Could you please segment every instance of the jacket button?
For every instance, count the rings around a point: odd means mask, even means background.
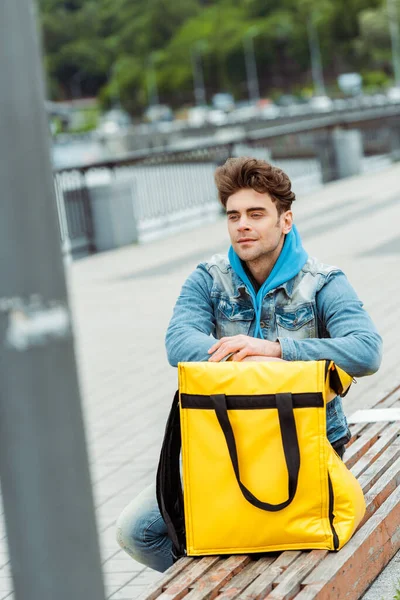
[[[263,328],[265,328],[266,327],[266,323],[263,321],[260,322],[260,327]]]

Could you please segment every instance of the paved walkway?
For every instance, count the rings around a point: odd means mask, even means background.
[[[164,426],[176,385],[176,371],[167,364],[164,348],[164,336],[174,303],[184,279],[200,261],[229,246],[223,217],[218,221],[150,244],[122,249],[81,260],[68,266],[68,278],[77,339],[76,349],[81,381],[107,596],[113,600],[133,600],[159,575],[138,564],[120,551],[115,540],[115,521],[122,508],[154,478]],[[327,262],[343,268],[377,324],[384,339],[384,358],[380,373],[357,382],[345,401],[346,412],[350,414],[357,408],[370,406],[385,391],[400,383],[398,356],[400,329],[399,277],[400,239],[400,164],[384,171],[332,184],[317,193],[297,199],[294,207],[296,220],[307,251]],[[0,599],[12,598],[3,527],[0,549]]]

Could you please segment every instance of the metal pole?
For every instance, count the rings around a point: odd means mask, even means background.
[[[114,107],[120,110],[122,109],[121,97],[120,88],[118,77],[118,73],[119,67],[118,63],[114,63],[111,68],[110,70],[110,74],[112,79],[114,83],[115,92],[113,94],[113,103]]]
[[[84,74],[79,71],[72,76],[70,81],[72,82],[71,89],[72,97],[73,99],[82,98],[82,88],[81,84]]]
[[[392,0],[387,0],[387,8],[388,14],[390,35],[391,39],[392,55],[394,78],[396,86],[400,86],[400,45],[399,22],[397,8],[395,2]]]
[[[16,600],[103,600],[104,594],[84,431],[82,420],[71,327],[61,250],[50,158],[49,137],[35,10],[32,0],[1,0],[0,5],[0,172],[1,207],[0,234],[0,472],[8,542]]]
[[[243,41],[244,47],[247,81],[249,100],[254,103],[256,103],[260,100],[260,96],[258,78],[255,55],[254,48],[254,40],[253,42],[254,34],[249,33],[245,36]]]
[[[320,48],[317,29],[316,28],[312,16],[310,16],[307,22],[307,28],[311,60],[312,74],[315,92],[319,96],[325,96],[326,93],[324,81]]]
[[[200,53],[196,44],[191,50],[191,57],[192,67],[194,86],[194,92],[196,104],[198,106],[206,106],[206,96],[203,73]]]
[[[157,82],[156,73],[154,63],[154,58],[153,53],[151,53],[148,62],[147,79],[148,101],[150,106],[154,106],[159,104],[159,98]]]

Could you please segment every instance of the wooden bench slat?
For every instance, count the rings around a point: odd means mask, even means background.
[[[344,547],[337,554],[329,554],[310,574],[302,583],[303,585],[314,584],[314,593],[313,600],[357,600],[368,587],[400,547],[400,536],[398,530],[398,525],[400,518],[400,487],[398,487]],[[302,595],[301,591],[296,600],[303,600]]]
[[[380,408],[387,407],[387,408],[392,406],[394,402],[400,400],[400,386],[399,386],[392,390],[378,402],[374,405],[374,408]]]
[[[163,593],[159,597],[158,595],[159,600],[179,600],[185,596],[189,591],[190,587],[193,587],[197,580],[213,567],[216,563],[221,562],[219,556],[210,556],[202,558],[201,560],[196,560],[177,577],[173,581],[169,583]]]
[[[149,587],[144,593],[139,596],[139,600],[155,600],[162,592],[164,587],[193,562],[194,562],[194,559],[189,557],[185,557],[180,559],[171,567],[165,572],[164,576]]]
[[[254,600],[265,597],[271,590],[275,579],[278,577],[302,554],[301,551],[285,551],[268,567],[262,572],[256,580],[252,583],[241,593],[240,598],[242,600]]]
[[[365,494],[366,508],[366,512],[362,521],[359,527],[362,527],[364,524],[389,496],[400,484],[400,459],[398,459],[384,474],[369,491]]]
[[[400,435],[400,423],[394,423],[388,426],[379,436],[378,440],[372,445],[350,470],[357,479],[371,464],[377,460],[380,456]]]
[[[372,407],[374,408],[395,408],[400,406],[400,387],[396,392],[391,394],[387,397],[377,404]],[[351,440],[348,442],[347,447],[348,448],[359,438],[361,434],[366,428],[371,426],[371,423],[359,423],[350,425],[350,429],[352,436]]]
[[[319,591],[320,591],[320,586],[317,584],[309,584],[305,587],[301,586],[302,588],[300,592],[295,596],[295,600],[315,600]],[[323,597],[326,600],[330,600],[331,596],[327,593],[327,595]]]
[[[326,550],[314,550],[308,553],[304,553],[281,575],[273,582],[279,584],[266,596],[266,600],[291,600],[300,589],[300,584],[303,579],[318,566],[328,553]]]
[[[347,449],[359,438],[361,433],[371,424],[368,423],[356,423],[358,424],[351,425],[349,426],[352,436],[350,440],[346,446],[346,450]]]
[[[363,454],[375,443],[379,436],[387,426],[388,422],[380,422],[374,424],[367,428],[355,442],[347,449],[344,458],[344,462],[350,470]]]
[[[276,557],[262,557],[245,566],[245,568],[231,579],[228,583],[221,588],[218,596],[218,600],[232,600],[241,594],[243,590],[247,587],[270,565],[275,561]]]
[[[223,560],[219,560],[216,565],[212,568],[195,583],[193,589],[185,596],[186,600],[206,600],[216,597],[218,590],[247,564],[249,563],[251,559],[248,555],[235,555]]]
[[[379,457],[375,462],[366,469],[358,479],[358,480],[365,495],[369,490],[378,480],[392,465],[396,461],[400,455],[400,438],[397,438]]]

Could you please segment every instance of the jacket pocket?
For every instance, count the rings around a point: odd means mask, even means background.
[[[248,335],[252,321],[254,320],[255,312],[253,308],[236,302],[228,302],[225,300],[221,299],[218,304],[217,329],[217,337],[232,336],[241,334]]]
[[[282,308],[284,307],[275,307],[276,322],[278,337],[287,337],[295,339],[299,339],[312,338],[316,336],[316,330],[314,312],[311,304],[305,304],[296,308],[292,307]]]

